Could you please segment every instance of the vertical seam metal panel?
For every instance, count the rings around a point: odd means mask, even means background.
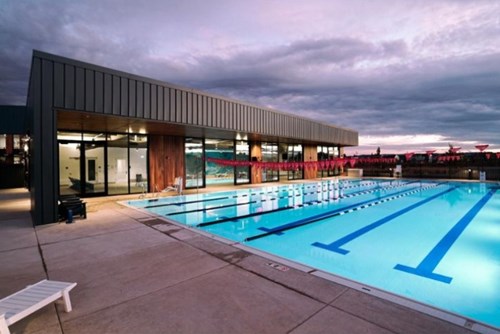
[[[144,89],[143,82],[141,81],[137,81],[136,84],[136,109],[137,117],[142,118],[144,118]]]
[[[123,76],[120,80],[120,115],[125,116],[129,115],[130,114],[129,101],[129,91],[128,93],[129,86],[128,79],[124,77]]]
[[[78,110],[85,110],[85,71],[84,69],[79,67],[75,67],[75,109]]]
[[[121,91],[120,88],[121,78],[117,76],[113,75],[115,76],[112,76],[112,114],[115,115],[120,115],[120,95]]]
[[[95,92],[95,71],[89,69],[85,69],[85,110],[87,111],[91,111],[95,110],[95,96],[94,98]]]
[[[149,119],[151,118],[151,84],[146,82],[143,82],[144,88],[144,94],[143,98],[144,106],[144,118]]]
[[[136,81],[132,79],[130,79],[128,83],[128,90],[129,94],[128,98],[129,114],[134,117],[137,117],[136,96]]]
[[[156,120],[157,118],[157,85],[153,85],[153,83],[150,87],[150,106],[151,110],[150,117],[151,119]]]
[[[104,111],[104,76],[102,72],[95,72],[95,101],[94,103],[95,107],[95,111],[98,113],[103,113]]]

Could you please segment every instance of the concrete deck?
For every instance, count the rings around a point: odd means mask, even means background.
[[[48,306],[10,327],[12,333],[220,333],[438,333],[473,333],[466,329],[295,269],[282,272],[267,265],[268,260],[114,203],[116,199],[89,199],[89,214],[86,220],[75,219],[73,224],[57,223],[33,228],[29,212],[29,194],[25,189],[0,190],[0,299],[30,284],[46,278],[79,283],[71,293],[73,311],[66,314],[60,304]]]

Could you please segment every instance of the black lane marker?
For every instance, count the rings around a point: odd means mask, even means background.
[[[220,197],[216,198],[212,198],[200,200],[187,201],[183,202],[178,202],[163,204],[147,206],[143,207],[145,208],[152,208],[168,206],[178,206],[186,204],[190,204],[203,202],[207,202],[219,200],[227,199],[230,197]]]
[[[165,214],[165,216],[172,216],[176,215],[189,213],[206,211],[215,210],[223,208],[233,207],[243,205],[245,205],[257,203],[257,201],[250,201],[248,202],[240,203],[224,205],[208,208],[197,209],[193,210],[189,210],[180,212],[176,212]]]
[[[240,196],[237,195],[231,196],[222,197],[206,199],[189,201],[162,204],[145,206],[146,209],[150,208],[154,208],[168,206],[178,206],[188,204],[221,200],[230,198],[231,197],[233,198],[244,197],[260,195],[257,193],[251,193],[249,194],[244,194]],[[361,186],[362,185],[348,186],[340,187],[341,185],[350,183],[353,181],[339,181],[338,186],[339,184],[339,189],[347,189]],[[298,191],[302,189],[306,189],[319,186],[315,185],[306,185],[308,186],[303,185],[302,187],[292,188],[291,189],[294,192]],[[322,189],[326,186],[328,190],[333,190],[336,189],[328,184],[324,185],[322,181],[320,186]],[[281,190],[276,190],[274,191],[270,191],[267,193],[277,193]],[[290,187],[287,189],[283,189],[280,191],[290,191]],[[304,193],[303,195],[312,194],[313,192],[308,193]],[[367,185],[372,185],[377,182],[372,183]],[[381,182],[384,183],[391,181]],[[285,198],[284,196],[279,198]]]
[[[200,223],[194,226],[196,227],[200,227],[218,224],[228,222],[237,222],[238,219],[251,217],[285,210],[317,204],[324,202],[329,202],[330,200],[334,200],[353,197],[365,194],[372,193],[378,190],[396,188],[408,184],[418,182],[417,180],[413,182],[400,184],[387,186],[387,187],[368,190],[352,193],[342,196],[336,197],[329,197],[320,201],[315,200],[307,202],[294,206],[288,206],[281,208],[259,212],[255,212],[250,214],[240,216],[230,217],[225,217],[221,219],[203,223]],[[294,196],[292,195],[275,198],[270,199],[272,200],[290,198]],[[311,194],[315,192],[313,192],[306,194]]]
[[[274,234],[278,234],[285,231],[306,225],[319,221],[341,215],[347,212],[357,211],[357,207],[368,207],[370,203],[381,202],[385,202],[383,199],[393,197],[403,197],[400,195],[407,193],[412,193],[421,189],[426,189],[429,187],[419,188],[418,187],[407,190],[400,191],[395,193],[386,195],[375,199],[372,199],[353,204],[348,206],[319,214],[314,216],[273,228],[269,229],[264,233],[249,237],[244,240],[246,242],[258,239]]]
[[[272,213],[285,210],[292,209],[295,207],[293,206],[285,206],[287,207],[282,207],[277,209],[259,212],[256,212],[244,215],[233,217],[227,217],[223,219],[202,223],[194,226],[197,227],[201,227],[219,224],[222,223],[231,221],[235,221],[235,222],[240,219],[248,218],[256,216],[261,215]]]

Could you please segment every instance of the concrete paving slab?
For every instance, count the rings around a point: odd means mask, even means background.
[[[155,225],[151,225],[151,227],[159,231],[163,232],[176,232],[182,229],[182,228],[175,225],[165,224],[153,224]],[[166,233],[168,234],[170,233]]]
[[[103,259],[112,258],[119,255],[130,254],[143,249],[175,241],[175,240],[146,226],[143,225],[135,229],[115,232],[59,242],[55,243],[42,245],[42,248],[47,266],[50,270],[58,270],[67,267],[72,267],[89,265]]]
[[[202,250],[218,258],[231,263],[237,263],[251,254],[247,252],[224,243],[201,235],[195,232],[196,235],[192,238],[184,240],[185,242],[190,244],[197,248]]]
[[[291,332],[289,334],[300,334],[323,333],[348,334],[393,334],[393,332],[383,328],[338,309],[328,306],[319,312]]]
[[[9,327],[11,334],[61,334],[62,332],[58,317],[57,316],[56,309],[54,304],[50,304],[25,318],[21,320]]]
[[[198,236],[200,234],[186,229],[180,229],[180,230],[169,233],[169,235],[179,240],[181,240],[185,241],[193,238]]]
[[[69,313],[61,313],[61,319],[65,320],[86,315],[165,288],[218,269],[228,264],[204,253],[190,246],[177,242],[171,242],[106,259],[96,259],[95,263],[90,263],[84,266],[72,266],[57,270],[49,270],[49,278],[54,279],[79,283],[71,293],[71,297],[74,309]]]
[[[86,316],[63,322],[64,333],[68,334],[85,332],[94,333],[116,333],[120,332],[141,333],[260,333],[285,333],[298,325],[322,308],[323,304],[252,274],[230,265],[221,269],[171,287]]]
[[[122,214],[134,219],[138,220],[139,219],[145,219],[150,218],[155,216],[145,211],[144,211],[120,205],[118,208],[114,208]]]
[[[64,222],[57,223],[38,226],[36,228],[39,240],[41,244],[51,243],[107,233],[134,229],[143,226],[135,220],[112,209],[105,209],[98,213],[89,213],[87,219],[75,218],[73,223],[67,224]]]
[[[29,210],[30,212],[30,200],[29,202],[30,195],[28,191],[22,187],[18,189],[0,189],[0,221],[10,219],[26,219],[30,217]]]
[[[39,253],[38,247],[28,247],[30,248],[25,248],[0,252],[0,299],[24,288],[28,285],[35,283],[46,278],[46,275],[42,263],[41,257]]]
[[[2,236],[2,241],[0,244],[0,251],[11,250],[20,248],[37,246],[37,241],[35,231],[31,222],[30,218],[12,219],[0,220],[0,233]]]
[[[330,303],[348,289],[344,286],[335,283],[309,274],[299,270],[292,268],[286,271],[281,271],[276,269],[269,265],[269,263],[275,263],[272,261],[255,255],[251,255],[241,260],[237,265],[247,270],[259,274],[275,282],[282,284],[291,288],[310,297],[325,303]]]
[[[352,289],[349,289],[332,303],[331,305],[346,312],[353,314],[377,325],[397,333],[412,334],[431,333],[468,334],[475,333],[467,329],[444,321],[390,302]]]

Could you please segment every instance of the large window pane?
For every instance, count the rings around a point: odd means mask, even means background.
[[[107,167],[108,177],[108,194],[112,195],[117,194],[125,194],[129,192],[129,179],[128,146],[128,134],[110,134],[108,137],[108,163]],[[134,180],[137,184],[137,181],[143,182],[141,180]]]
[[[206,185],[219,184],[234,184],[234,166],[224,166],[211,162],[207,159],[206,166]],[[207,158],[212,158],[228,160],[234,160],[234,141],[230,140],[206,139],[205,142],[205,154]]]
[[[185,145],[185,162],[186,188],[204,187],[204,174],[203,151],[203,143],[202,139],[186,138]]]
[[[99,142],[87,143],[83,143],[85,151],[85,169],[84,167],[85,175],[85,183],[81,185],[85,188],[85,195],[96,194],[105,194],[105,142]]]
[[[80,143],[59,143],[59,181],[60,193],[61,195],[80,194],[81,179],[80,174]]]
[[[249,150],[250,150],[248,142],[244,141],[236,141],[236,160],[238,161],[249,162]],[[248,165],[244,166],[236,166],[236,183],[239,184],[250,183],[249,173],[250,175],[250,169]]]
[[[265,142],[261,144],[262,156],[262,162],[279,162],[278,147],[278,143],[267,143]],[[279,180],[279,170],[274,170],[263,168],[262,171],[262,182],[271,182]]]
[[[301,144],[298,144],[294,145],[288,145],[288,150],[287,154],[288,162],[302,162],[303,160],[303,153],[302,146]],[[297,168],[288,171],[288,179],[292,180],[297,179],[303,179],[303,169],[301,168]]]
[[[129,135],[129,167],[130,173],[129,177],[130,181],[130,193],[139,193],[143,191],[143,189],[148,189],[147,180],[148,180],[147,159],[147,135]],[[150,191],[155,191],[155,189],[150,189]]]

